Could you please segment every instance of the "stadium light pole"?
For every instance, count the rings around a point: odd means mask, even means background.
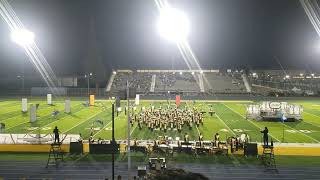
[[[91,72],[87,74],[85,74],[85,78],[87,78],[87,91],[88,97],[89,99],[90,93],[90,78],[93,74]]]

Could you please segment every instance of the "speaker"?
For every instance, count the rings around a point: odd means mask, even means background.
[[[83,154],[83,146],[82,142],[70,142],[70,148],[69,150],[70,154]]]
[[[89,144],[89,153],[92,154],[111,154],[113,153],[118,154],[119,152],[119,144],[111,145],[113,144]]]
[[[246,143],[244,146],[244,155],[247,156],[257,156],[258,154],[258,150],[257,143]]]

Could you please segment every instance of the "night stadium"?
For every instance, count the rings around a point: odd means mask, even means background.
[[[244,0],[240,1],[192,0],[187,1],[175,0],[120,0],[114,1],[92,0],[42,0],[0,0],[1,30],[0,64],[0,179],[320,179],[320,66],[319,61],[320,9],[316,0],[268,0],[262,1]]]

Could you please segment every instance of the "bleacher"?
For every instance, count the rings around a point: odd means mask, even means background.
[[[126,83],[128,79],[130,86],[136,88],[137,92],[142,93],[165,93],[169,92],[204,93],[214,94],[219,93],[225,94],[240,93],[246,93],[247,91],[240,73],[239,74],[225,73],[219,73],[219,70],[151,70],[139,70],[135,71],[129,70],[117,70],[114,77],[112,82],[106,86],[111,86],[110,92],[117,92],[126,88]],[[152,80],[154,77],[154,81]]]
[[[285,72],[282,70],[274,70],[270,71],[266,70],[252,71],[248,77],[254,87],[256,91],[263,88],[268,89],[269,93],[277,91],[280,92],[292,93],[296,94],[307,95],[310,93],[317,94],[320,88],[320,76],[312,73],[307,73],[303,70],[289,70]]]
[[[215,73],[205,73],[204,85],[206,90],[207,91],[217,93],[245,93],[246,91],[244,85],[242,81],[230,75],[226,75]]]

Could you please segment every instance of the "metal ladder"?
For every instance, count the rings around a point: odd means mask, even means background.
[[[63,152],[61,148],[61,143],[54,143],[52,144],[51,145],[51,149],[50,147],[49,155],[46,167],[47,168],[52,165],[55,165],[57,168],[58,166],[63,160]]]
[[[262,159],[261,157],[262,161],[262,162],[266,169],[271,170],[277,170],[276,165],[274,153],[274,147],[269,145],[263,145],[263,150]]]

